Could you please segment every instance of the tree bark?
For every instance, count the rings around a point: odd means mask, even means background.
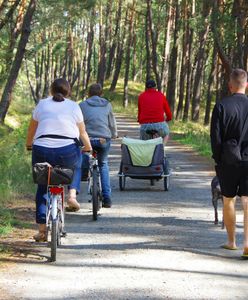
[[[169,56],[170,48],[171,36],[171,32],[174,20],[173,19],[175,14],[172,13],[172,0],[169,0],[168,5],[168,13],[167,24],[165,27],[164,49],[163,53],[162,72],[161,78],[162,78],[161,84],[162,86],[162,90],[165,91],[167,83],[169,66],[168,65]]]
[[[1,30],[9,21],[12,17],[14,12],[19,4],[21,0],[16,0],[12,6],[11,6],[9,10],[6,14],[5,16],[0,23],[0,32]]]
[[[232,68],[231,63],[224,50],[221,42],[220,37],[221,36],[218,31],[217,28],[219,28],[218,23],[217,17],[219,13],[220,7],[219,9],[220,1],[218,1],[212,0],[213,4],[213,11],[211,19],[211,28],[213,33],[214,41],[216,45],[219,57],[220,57],[221,61],[226,72],[225,76],[227,77],[225,78],[229,78]]]
[[[175,6],[175,24],[173,41],[173,45],[171,53],[170,65],[169,76],[169,80],[167,90],[167,97],[172,113],[173,115],[174,113],[175,104],[176,96],[176,87],[177,67],[178,48],[179,30],[180,25],[179,22],[179,16],[180,18],[179,9],[179,2],[178,0],[174,0]]]
[[[103,15],[102,2],[100,5],[100,17],[99,36],[99,47],[100,45],[99,54],[99,60],[98,71],[97,80],[103,87],[104,83],[106,70],[106,52],[107,48],[108,32],[108,28],[109,18],[108,14],[111,9],[112,5],[112,0],[108,0],[105,13],[106,18],[105,19],[105,29],[104,31],[103,22]]]
[[[123,29],[122,36],[121,40],[119,40],[117,48],[117,56],[115,64],[115,69],[112,82],[110,87],[109,91],[114,91],[116,87],[117,82],[119,77],[120,72],[123,58],[124,52],[124,45],[126,34],[126,30],[128,19],[128,10],[127,8]]]
[[[161,90],[161,79],[159,73],[158,66],[157,47],[157,43],[156,34],[154,28],[152,14],[152,4],[151,6],[152,0],[147,0],[147,5],[148,23],[151,40],[152,52],[152,59],[153,71],[155,75],[157,84],[157,88],[160,92]]]
[[[114,34],[113,38],[113,42],[109,52],[109,57],[107,69],[106,74],[106,79],[110,78],[114,59],[117,46],[117,41],[119,34],[120,29],[120,25],[122,9],[122,0],[119,0],[118,3],[118,9],[116,15],[116,22]]]
[[[133,45],[133,35],[134,17],[134,10],[136,2],[136,0],[133,0],[132,6],[130,10],[129,27],[129,35],[127,43],[127,49],[125,63],[125,69],[124,86],[123,105],[123,106],[125,109],[128,105],[128,83],[129,77],[130,63],[131,49]]]
[[[211,12],[211,7],[208,2],[204,2],[203,5],[203,15],[205,19],[204,22],[204,28],[200,33],[199,49],[198,52],[196,62],[197,62],[195,76],[193,91],[192,108],[192,115],[191,119],[195,122],[199,120],[200,107],[201,87],[204,65],[205,52],[205,48],[208,32],[209,34],[210,24],[208,20],[208,19]]]
[[[151,79],[151,59],[150,48],[150,44],[149,39],[150,41],[149,34],[149,21],[148,10],[146,14],[145,25],[145,33],[146,51],[146,81],[150,79]]]
[[[190,26],[189,21],[188,21],[186,27],[186,38],[187,44],[186,57],[187,75],[186,73],[187,78],[186,87],[186,94],[184,107],[183,114],[183,120],[184,122],[188,121],[189,115],[189,111],[191,95],[192,77],[192,54],[193,34],[193,30]],[[195,2],[193,2],[191,7],[191,9],[189,5],[187,11],[188,16],[188,20],[194,18],[195,12]]]
[[[15,85],[22,62],[24,55],[26,47],[31,30],[30,26],[36,7],[36,0],[30,0],[30,2],[25,15],[21,32],[21,36],[15,57],[3,92],[0,104],[0,122],[3,124],[11,101],[13,89]]]
[[[208,125],[210,121],[211,106],[213,95],[213,91],[214,81],[216,74],[217,56],[217,50],[215,45],[214,47],[212,61],[210,74],[209,75],[208,84],[207,99],[205,112],[204,125]]]

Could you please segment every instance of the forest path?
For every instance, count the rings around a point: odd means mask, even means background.
[[[6,272],[0,274],[0,287],[7,291],[9,296],[1,299],[31,299],[48,300],[71,299],[134,299],[247,299],[248,289],[247,281],[248,277],[247,263],[240,259],[241,251],[232,251],[222,250],[219,246],[225,242],[226,232],[213,224],[213,211],[210,192],[210,183],[213,175],[211,163],[206,159],[201,157],[189,148],[170,140],[166,149],[173,172],[170,190],[164,193],[161,180],[152,186],[145,180],[127,179],[126,191],[119,192],[117,174],[121,158],[120,147],[120,139],[113,142],[110,158],[110,168],[113,191],[113,207],[109,209],[102,209],[98,221],[92,222],[91,205],[88,201],[85,182],[82,185],[83,191],[79,198],[82,209],[76,213],[66,213],[66,224],[68,235],[62,242],[62,247],[58,250],[57,261],[53,263],[48,262],[49,250],[45,244],[36,244],[30,241],[35,251],[22,259],[16,259],[15,265]],[[117,115],[119,136],[138,137],[138,125],[133,119]],[[238,211],[238,246],[242,241],[242,213]]]

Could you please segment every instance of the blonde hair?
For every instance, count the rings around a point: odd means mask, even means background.
[[[238,69],[233,69],[230,75],[230,81],[234,86],[239,87],[243,87],[247,85],[247,72],[245,70],[236,68]]]

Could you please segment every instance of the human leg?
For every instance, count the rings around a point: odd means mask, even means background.
[[[89,154],[85,153],[82,153],[82,157],[81,172],[82,173],[81,176],[81,181],[86,181],[88,180],[89,170]]]
[[[242,171],[239,165],[217,165],[215,167],[217,176],[218,176],[221,191],[223,198],[223,214],[224,222],[227,231],[228,241],[226,245],[226,249],[236,249],[236,239],[235,235],[236,225],[236,213],[235,209],[236,195],[239,194],[240,184],[242,176]]]
[[[100,139],[102,140],[97,140],[92,142],[92,147],[97,151],[97,155],[98,163],[100,174],[101,184],[102,188],[103,204],[104,207],[111,207],[111,193],[110,178],[109,173],[108,156],[110,148],[110,139],[105,139],[107,140]]]
[[[73,211],[77,211],[80,209],[80,205],[77,201],[76,196],[80,191],[81,171],[82,158],[80,150],[81,149],[74,144],[68,146],[56,149],[57,163],[58,164],[62,166],[67,167],[74,168],[74,172],[72,181],[69,187],[69,196],[67,202],[68,206],[68,210]]]
[[[236,247],[236,238],[235,234],[236,228],[236,214],[235,207],[236,197],[230,198],[224,196],[223,199],[223,207],[224,223],[227,231],[228,241],[226,245],[227,246],[231,249],[235,249]]]
[[[243,244],[244,254],[248,255],[248,196],[242,196],[241,199],[243,207],[244,215],[244,242]]]
[[[32,164],[39,162],[47,162],[54,166],[55,165],[59,165],[63,167],[74,168],[74,173],[72,182],[69,188],[69,205],[74,208],[78,210],[80,206],[76,199],[76,195],[80,190],[81,168],[81,155],[80,148],[75,145],[76,144],[72,144],[64,147],[54,148],[49,148],[38,146],[33,146]],[[43,206],[37,204],[37,212],[39,213],[40,209],[45,207],[46,200],[43,200]],[[47,189],[46,185],[44,189]],[[40,194],[40,200],[42,197]],[[43,212],[45,211],[43,208]]]
[[[167,135],[163,137],[163,142],[165,146],[167,142],[168,142],[169,136],[170,135]]]

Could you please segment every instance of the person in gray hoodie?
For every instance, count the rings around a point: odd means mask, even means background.
[[[96,83],[89,86],[89,98],[79,104],[83,114],[84,118],[84,122],[86,127],[86,131],[90,137],[91,141],[92,148],[97,151],[97,156],[100,172],[101,181],[102,189],[103,203],[103,207],[111,207],[112,203],[111,198],[111,191],[109,171],[108,158],[111,143],[111,139],[117,138],[117,130],[116,121],[112,110],[112,106],[109,101],[101,97],[102,93],[102,88],[100,84]],[[89,157],[83,153],[83,159],[82,168],[88,168],[89,161]]]

